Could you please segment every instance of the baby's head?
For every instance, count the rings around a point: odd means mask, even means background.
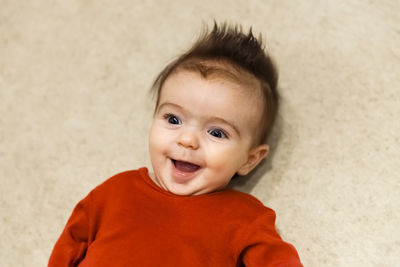
[[[150,153],[154,174],[152,178],[163,189],[179,195],[197,195],[217,191],[225,187],[235,174],[245,175],[255,168],[268,153],[269,148],[266,141],[275,119],[278,107],[277,72],[270,57],[266,55],[260,42],[251,33],[245,34],[237,27],[219,26],[215,24],[211,32],[203,34],[190,50],[171,63],[159,74],[153,86],[157,97],[156,106],[150,136]]]

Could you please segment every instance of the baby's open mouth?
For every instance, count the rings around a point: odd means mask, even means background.
[[[171,159],[174,165],[179,171],[186,172],[194,172],[201,168],[199,165],[194,164],[187,162],[176,160]]]

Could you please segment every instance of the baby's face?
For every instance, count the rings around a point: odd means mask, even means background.
[[[152,178],[161,188],[178,195],[197,195],[216,191],[225,187],[236,172],[245,175],[254,168],[267,153],[268,149],[267,145],[254,146],[253,142],[261,116],[262,106],[261,93],[258,88],[247,88],[221,78],[205,79],[195,72],[179,71],[169,77],[164,83],[150,133],[150,153],[154,174]]]

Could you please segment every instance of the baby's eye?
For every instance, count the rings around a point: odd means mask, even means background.
[[[226,138],[228,137],[226,133],[223,130],[219,129],[212,129],[208,131],[209,134],[217,138]]]
[[[170,124],[181,124],[181,120],[176,116],[172,114],[165,114],[164,117],[168,122]]]

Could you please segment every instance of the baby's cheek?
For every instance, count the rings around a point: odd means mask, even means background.
[[[234,159],[233,153],[235,153],[235,152],[229,149],[212,149],[214,150],[210,150],[208,154],[207,159],[208,164],[216,168],[221,169],[226,169],[228,164],[231,164],[233,159]]]
[[[156,125],[153,125],[150,132],[149,139],[150,145],[158,145],[163,142],[164,138],[163,137],[163,132],[161,128],[160,130],[160,127]]]

